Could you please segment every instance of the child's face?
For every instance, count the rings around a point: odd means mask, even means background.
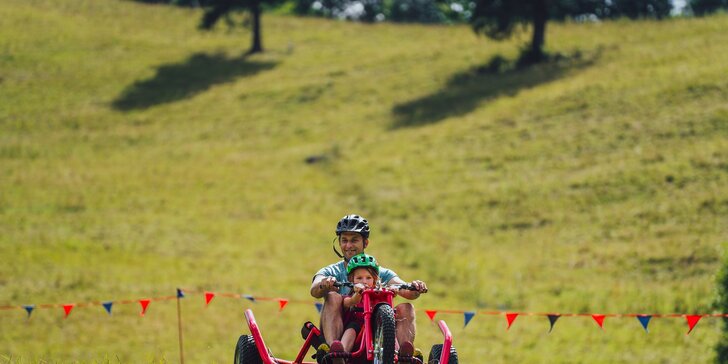
[[[359,268],[354,271],[353,279],[353,283],[358,284],[356,283],[361,283],[369,287],[374,287],[376,281],[374,276],[366,269],[362,268]]]

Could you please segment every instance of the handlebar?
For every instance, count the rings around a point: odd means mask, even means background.
[[[413,291],[418,291],[418,290],[414,285],[408,284],[404,283],[406,284],[394,285],[391,286],[398,286],[399,289],[403,289]],[[423,293],[427,293],[427,289],[421,292]]]
[[[410,284],[404,283],[406,284],[398,284],[387,286],[389,287],[393,287],[399,289],[409,290],[414,291],[418,291],[418,289],[414,286]],[[336,287],[346,287],[353,288],[354,284],[350,282],[335,282],[334,285]],[[425,293],[428,291],[426,290],[425,290],[421,293]]]

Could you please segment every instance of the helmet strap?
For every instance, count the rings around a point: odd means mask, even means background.
[[[338,239],[338,235],[337,237],[333,239],[332,244],[332,248],[336,255],[343,259],[344,257],[345,256],[338,252],[335,246],[335,243]]]

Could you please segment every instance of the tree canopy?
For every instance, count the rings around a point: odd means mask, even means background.
[[[530,25],[532,29],[532,37],[531,42],[522,55],[522,60],[529,62],[536,62],[543,59],[545,55],[543,48],[545,43],[546,24],[549,19],[582,18],[595,20],[620,17],[639,18],[648,17],[660,19],[669,15],[672,8],[670,0],[524,0],[520,1],[510,0],[476,0],[475,7],[470,23],[476,33],[483,34],[495,40],[503,40],[508,38],[520,27],[526,27]]]
[[[248,54],[258,53],[263,51],[261,32],[261,21],[262,5],[263,1],[269,4],[273,4],[279,2],[279,0],[205,0],[199,4],[205,9],[200,25],[201,29],[211,29],[219,20],[224,18],[234,12],[245,11],[251,13],[252,23],[252,38],[251,47],[248,52]]]
[[[545,40],[545,29],[549,14],[549,5],[547,0],[510,1],[506,0],[478,0],[471,21],[474,30],[496,40],[503,40],[509,38],[513,33],[517,26],[531,24],[533,28],[532,39],[528,50],[524,53],[529,61],[539,61],[544,57],[543,47]]]
[[[350,20],[355,20],[369,22],[382,21],[429,23],[443,23],[467,21],[471,15],[471,4],[475,5],[469,0],[295,0],[295,13],[303,15],[311,15]]]
[[[728,0],[691,0],[688,5],[695,15],[701,16],[709,14],[717,11],[721,9],[728,9]]]

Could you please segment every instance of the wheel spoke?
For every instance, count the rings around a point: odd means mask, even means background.
[[[375,314],[372,320],[373,327],[374,363],[379,364],[394,364],[395,356],[395,325],[393,309],[388,305],[378,305],[375,311]]]
[[[375,355],[374,360],[374,364],[381,364],[383,361],[382,356],[383,358],[383,328],[381,324],[377,326],[377,331],[375,337],[374,351]]]

